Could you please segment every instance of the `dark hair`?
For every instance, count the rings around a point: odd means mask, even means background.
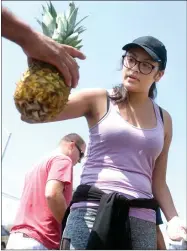
[[[123,86],[125,85],[121,84],[119,85],[118,85],[114,87],[113,88],[113,94],[109,95],[110,99],[114,101],[116,103],[120,103],[126,101],[128,98],[128,90]],[[148,97],[152,98],[150,99],[155,99],[157,95],[157,90],[155,81],[151,86],[149,90]],[[123,65],[123,60],[124,54],[122,57],[121,66]],[[160,71],[162,67],[162,66],[160,64],[159,69]]]
[[[71,141],[75,142],[78,146],[83,146],[81,145],[85,144],[85,142],[80,135],[79,135],[75,133],[71,133],[65,136],[61,139],[60,143],[61,145],[62,141],[71,142]]]

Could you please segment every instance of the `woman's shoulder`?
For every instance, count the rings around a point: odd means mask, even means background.
[[[169,136],[170,140],[172,137],[172,118],[169,112],[161,106],[155,103],[158,108],[160,108],[163,116],[164,127],[165,137],[166,135]]]
[[[166,117],[167,121],[169,118],[171,120],[172,119],[170,113],[164,108],[160,105],[156,103],[153,99],[151,99],[152,101],[159,110],[160,108],[162,112],[165,119]]]
[[[164,120],[171,121],[172,121],[172,118],[169,112],[161,106],[157,105],[159,108],[160,106],[160,110],[161,109],[163,114]]]

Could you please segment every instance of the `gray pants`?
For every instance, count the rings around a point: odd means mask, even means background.
[[[77,208],[79,209],[74,209],[70,212],[63,235],[63,250],[74,250],[80,249],[84,250],[86,248],[87,242],[95,220],[97,212],[97,209],[87,208]],[[138,250],[151,250],[149,249],[155,250],[157,249],[156,230],[156,224],[151,222],[139,219],[134,217],[130,217],[131,233],[132,243],[133,249]]]

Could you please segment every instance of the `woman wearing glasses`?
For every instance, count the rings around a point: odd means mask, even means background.
[[[90,140],[81,178],[81,185],[75,193],[63,235],[62,244],[63,249],[156,249],[156,206],[153,197],[157,200],[168,222],[168,232],[171,239],[179,239],[186,230],[181,224],[172,200],[166,181],[167,158],[172,136],[172,120],[168,112],[160,109],[154,101],[156,94],[156,83],[163,77],[167,59],[167,52],[164,45],[154,37],[146,36],[137,39],[123,47],[122,66],[122,84],[113,88],[111,92],[101,89],[84,90],[71,95],[67,107],[55,120],[58,121],[85,116],[89,126]]]

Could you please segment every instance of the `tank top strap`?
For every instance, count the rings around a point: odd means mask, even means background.
[[[154,100],[151,99],[151,100],[153,104],[156,116],[157,120],[158,121],[163,125],[164,125],[161,115],[159,107],[154,101]]]
[[[105,90],[107,91],[108,105],[109,105],[111,110],[115,111],[119,111],[117,106],[115,105],[115,101],[110,98],[110,97],[113,93],[113,89],[107,89],[109,90]]]

